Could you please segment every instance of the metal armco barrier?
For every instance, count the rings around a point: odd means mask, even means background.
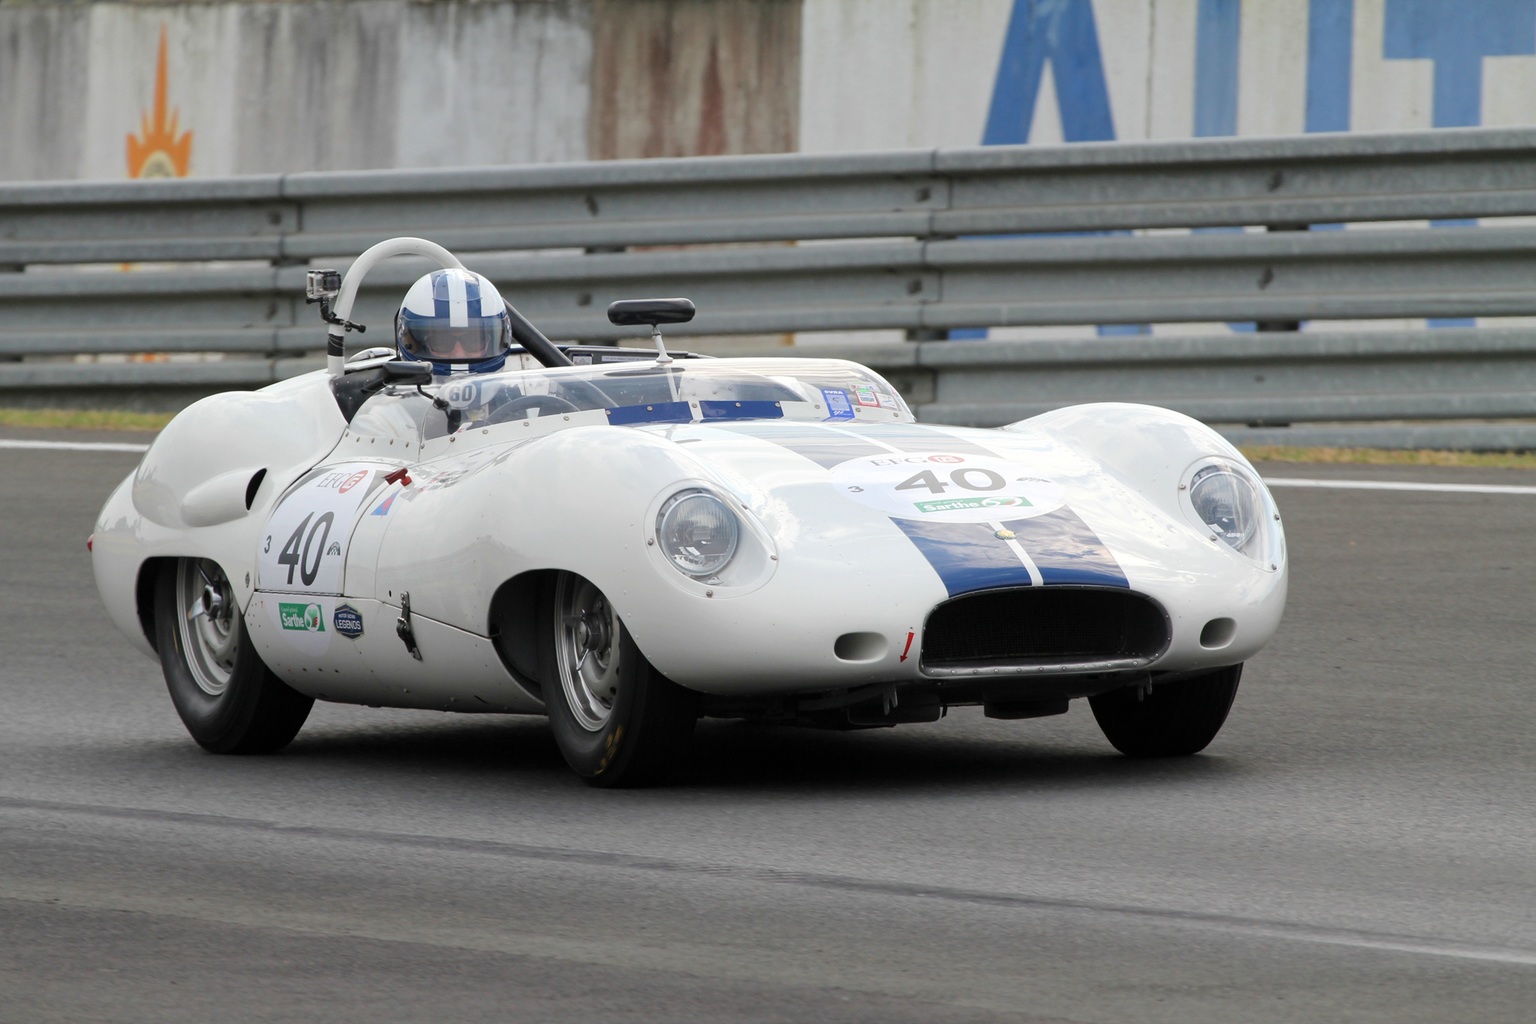
[[[141,406],[169,394],[262,385],[317,365],[324,330],[301,296],[306,265],[340,265],[380,238],[414,233],[444,244],[497,282],[516,305],[555,339],[602,341],[633,336],[608,324],[603,311],[613,298],[686,293],[700,306],[697,320],[669,332],[678,337],[888,329],[937,338],[950,328],[1245,321],[1365,320],[1536,315],[1536,228],[1510,222],[1458,229],[1386,223],[1348,230],[1305,230],[1311,225],[1536,215],[1536,130],[1468,130],[1423,133],[664,160],[411,172],[312,173],[239,179],[0,185],[0,267],[0,351],[0,401],[54,404],[103,388]],[[1535,416],[1536,364],[1524,330],[1486,329],[1347,333],[1252,333],[1190,338],[1140,336],[1040,342],[931,342],[816,349],[859,358],[901,380],[925,420],[994,425],[1074,401],[1117,399],[1157,402],[1251,433],[1327,421],[1390,436],[1382,421],[1443,421],[1446,438],[1511,440],[1526,427],[1485,421]],[[400,295],[425,265],[403,261],[370,275],[354,316],[386,334]],[[214,362],[76,363],[59,355],[224,352]]]

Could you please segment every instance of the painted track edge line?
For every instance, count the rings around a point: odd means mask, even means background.
[[[0,438],[0,449],[49,450],[124,452],[144,453],[148,450],[149,444],[114,443],[110,442],[69,442],[21,440]]]
[[[1378,481],[1264,477],[1264,482],[1271,487],[1294,487],[1299,488],[1429,492],[1450,493],[1536,495],[1536,486],[1468,484],[1453,484],[1405,481]]]

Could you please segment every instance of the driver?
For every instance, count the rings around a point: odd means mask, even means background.
[[[435,378],[464,373],[487,373],[502,370],[512,343],[511,321],[504,301],[495,286],[483,275],[462,269],[440,269],[419,278],[408,291],[397,314],[395,328],[397,346],[402,359],[431,363]]]

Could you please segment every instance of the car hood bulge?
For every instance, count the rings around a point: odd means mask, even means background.
[[[950,596],[996,587],[1039,585],[1130,587],[1130,572],[1140,572],[1158,560],[1138,548],[1137,537],[1169,533],[1168,518],[1081,454],[1038,432],[998,432],[909,424],[835,424],[773,422],[666,428],[665,435],[703,465],[760,517],[777,542],[788,547],[861,546],[877,540],[904,562],[917,555],[938,575]]]

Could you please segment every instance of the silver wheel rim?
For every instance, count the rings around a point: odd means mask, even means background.
[[[590,733],[601,731],[608,723],[619,695],[619,619],[600,590],[584,579],[567,575],[561,577],[556,587],[555,612],[556,661],[565,702],[577,724]]]
[[[176,607],[180,637],[188,668],[198,688],[211,697],[218,697],[226,691],[233,673],[237,649],[234,597],[228,579],[214,562],[198,559],[182,559],[177,568]]]

